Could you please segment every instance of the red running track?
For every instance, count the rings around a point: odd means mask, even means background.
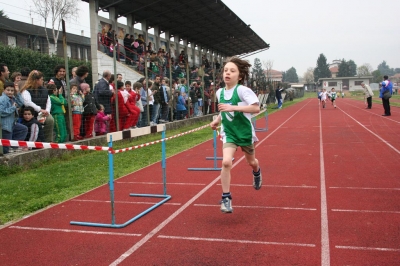
[[[255,191],[252,187],[252,176],[240,150],[236,153],[232,175],[233,214],[223,214],[218,210],[221,191],[219,172],[187,171],[191,167],[213,167],[213,162],[205,160],[206,156],[213,156],[212,140],[167,159],[167,190],[173,199],[125,228],[113,229],[69,225],[70,220],[110,223],[109,186],[103,186],[0,229],[0,265],[397,265],[400,259],[400,183],[398,167],[400,156],[400,109],[392,108],[392,117],[382,117],[383,107],[375,103],[372,110],[364,109],[364,103],[344,98],[337,101],[337,110],[328,104],[326,109],[321,109],[316,99],[309,99],[269,115],[269,132],[259,132],[256,154],[261,163],[264,182],[261,190]],[[157,163],[115,181],[116,223],[123,223],[147,208],[154,199],[129,197],[129,193],[162,194],[161,165]],[[259,119],[256,126],[263,127],[265,122]]]

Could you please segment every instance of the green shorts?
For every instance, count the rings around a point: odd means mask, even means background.
[[[250,144],[252,145],[244,146],[240,146],[243,152],[248,153],[246,154],[253,155],[255,151],[255,149],[254,144]],[[223,145],[223,149],[226,148],[230,147],[233,148],[237,149],[239,146],[237,144],[233,143],[224,143]]]

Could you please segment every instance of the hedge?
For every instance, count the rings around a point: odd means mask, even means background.
[[[6,64],[10,72],[10,77],[12,72],[20,72],[23,67],[27,67],[31,70],[37,70],[41,71],[44,75],[44,80],[47,81],[54,76],[54,70],[55,66],[60,65],[65,65],[65,59],[54,55],[43,54],[39,52],[30,49],[18,47],[13,47],[0,43],[0,63]],[[72,59],[68,60],[69,73],[71,74],[71,70],[73,67],[77,67],[81,65],[86,65],[89,69],[89,76],[84,80],[92,86],[91,62]]]

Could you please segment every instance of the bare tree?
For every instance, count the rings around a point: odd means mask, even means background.
[[[372,75],[373,69],[371,65],[367,63],[364,64],[357,68],[357,76],[359,77],[364,76],[368,76]]]
[[[55,50],[54,53],[57,54],[57,47],[60,28],[62,20],[68,20],[79,17],[78,16],[79,11],[78,6],[78,0],[32,0],[35,8],[35,12],[44,19],[44,28],[49,48],[50,46],[50,41],[46,27],[47,27],[47,23],[50,19],[52,30],[52,32]]]
[[[272,76],[272,72],[273,62],[272,60],[266,60],[268,61],[263,61],[263,64],[265,68],[265,72],[264,70],[267,80],[267,81],[271,81]]]
[[[314,69],[313,67],[309,67],[306,72],[305,72],[303,76],[303,81],[304,79],[305,84],[310,84],[314,83]]]

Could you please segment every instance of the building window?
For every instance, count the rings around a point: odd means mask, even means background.
[[[336,87],[337,86],[337,82],[328,82],[328,87]]]
[[[71,46],[69,45],[67,45],[67,57],[70,58],[71,58]]]
[[[81,48],[79,47],[77,47],[77,56],[80,61],[81,58]]]
[[[355,86],[361,86],[361,83],[364,81],[355,81]]]
[[[87,61],[88,61],[88,49],[85,48],[84,51],[84,60]]]
[[[12,47],[16,47],[16,37],[14,36],[8,36],[8,45]]]
[[[49,45],[49,55],[52,55],[56,53],[55,48],[55,44],[51,43]]]
[[[42,48],[41,41],[42,40],[38,39],[34,42],[34,50],[35,50],[39,52],[41,52],[41,46]]]

